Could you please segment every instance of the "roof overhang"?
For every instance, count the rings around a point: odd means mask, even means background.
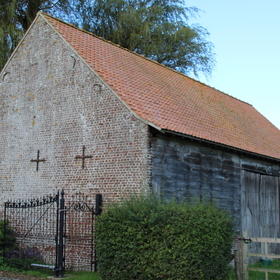
[[[218,147],[222,149],[228,150],[239,154],[243,154],[261,159],[277,163],[280,163],[280,159],[278,158],[271,157],[264,155],[252,152],[242,149],[227,145],[221,143],[215,142],[189,135],[184,134],[169,130],[163,129],[161,129],[157,131],[159,131],[164,134],[168,134],[176,136],[193,141],[206,144],[212,146]]]

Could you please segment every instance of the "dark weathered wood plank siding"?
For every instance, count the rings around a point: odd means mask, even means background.
[[[242,228],[247,229],[249,236],[264,237],[272,238],[279,235],[279,179],[278,177],[260,174],[242,170],[242,179],[241,214],[243,218],[242,221]],[[278,220],[278,224],[274,222]]]
[[[279,192],[276,182],[279,182],[280,172],[280,167],[279,163],[255,157],[217,146],[177,136],[153,132],[151,139],[152,163],[152,188],[154,192],[159,192],[169,199],[173,197],[178,199],[196,197],[201,197],[204,199],[213,199],[221,207],[229,210],[235,216],[237,233],[241,233],[249,224],[254,228],[253,232],[260,234],[260,232],[254,229],[261,226],[257,219],[251,218],[249,209],[242,208],[242,204],[246,205],[250,201],[250,207],[255,207],[257,212],[262,212],[263,223],[269,223],[269,235],[277,235],[280,233],[271,225],[277,221],[279,225]],[[252,175],[243,176],[248,173],[252,173],[261,176],[262,182],[262,188],[258,187],[257,179]],[[258,206],[254,200],[259,199]]]

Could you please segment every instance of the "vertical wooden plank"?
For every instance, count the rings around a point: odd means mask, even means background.
[[[236,250],[234,250],[235,264],[236,280],[243,280],[242,277],[242,270],[243,266],[242,255],[242,240],[238,240],[238,249]]]
[[[249,236],[254,237],[261,236],[260,231],[260,174],[242,170],[242,174],[241,195],[241,207],[242,227],[242,231],[247,231]],[[250,245],[250,251],[257,253],[260,253],[260,249],[261,243],[255,243]],[[253,257],[249,259],[251,263],[257,260]]]
[[[265,255],[269,254],[268,253],[268,242],[265,242]],[[265,279],[268,280],[269,280],[269,276],[267,270],[265,273]]]
[[[261,174],[260,195],[260,222],[261,232],[263,234],[259,237],[275,238],[279,237],[279,195],[279,178],[274,176],[262,175]],[[268,251],[262,253],[266,254],[270,253],[277,254],[279,246],[278,244],[271,244]],[[267,243],[265,248],[267,251]]]
[[[278,202],[279,198],[278,187],[278,178],[273,176],[261,175],[260,194],[260,222],[262,230],[263,236],[262,237],[274,238],[278,237],[279,231],[277,223],[279,218],[279,206]]]
[[[234,253],[234,261],[235,267],[236,279],[239,280],[243,280],[240,277],[240,271],[239,266],[240,268],[240,262],[238,250],[235,250]]]
[[[242,270],[243,276],[243,280],[247,280],[248,278],[248,243],[242,242],[242,247],[243,263],[243,272]],[[243,234],[244,239],[247,239],[248,237],[248,232],[246,231],[244,231]]]
[[[243,274],[244,276],[243,271],[243,239],[242,241],[240,237],[239,242],[239,247],[240,263],[240,268],[241,280],[243,280]]]
[[[242,227],[242,231],[248,231],[249,236],[260,236],[259,217],[260,213],[259,196],[259,189],[260,175],[252,172],[244,171],[243,169],[242,174],[242,186],[241,203],[242,203],[241,207]]]

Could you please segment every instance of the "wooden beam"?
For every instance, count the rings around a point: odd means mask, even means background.
[[[248,270],[251,271],[264,272],[275,273],[280,274],[280,270],[269,269],[259,268],[248,267]]]

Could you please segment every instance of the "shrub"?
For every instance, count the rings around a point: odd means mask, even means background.
[[[0,223],[0,249],[1,251],[5,249],[8,250],[16,248],[15,243],[16,239],[15,238],[13,229],[9,226],[9,222],[7,219],[6,222],[3,220],[1,220]],[[4,235],[5,223],[6,225],[5,239],[4,240]]]
[[[16,239],[14,233],[14,229],[10,227],[9,222],[8,220],[4,221],[3,219],[1,222],[0,220],[0,249],[1,251],[5,250],[5,254],[3,255],[4,259],[3,261],[4,261],[17,264],[25,265],[29,266],[32,262],[41,263],[43,263],[43,259],[38,249],[29,247],[23,248],[19,248],[16,243]],[[5,234],[5,238],[4,235],[4,229],[6,230]]]
[[[228,279],[229,269],[228,264],[230,259],[233,231],[232,220],[226,212],[218,209],[215,205],[197,202],[192,204],[185,203],[167,202],[153,196],[131,197],[119,205],[111,205],[96,221],[96,244],[98,267],[102,280],[113,279],[141,279],[145,280],[166,279],[182,280],[189,279],[224,279]]]
[[[25,248],[16,249],[6,253],[6,258],[8,262],[12,262],[16,264],[22,264],[20,265],[30,266],[31,263],[38,263],[42,264],[44,263],[43,258],[40,252],[37,248],[27,247],[23,247]]]

